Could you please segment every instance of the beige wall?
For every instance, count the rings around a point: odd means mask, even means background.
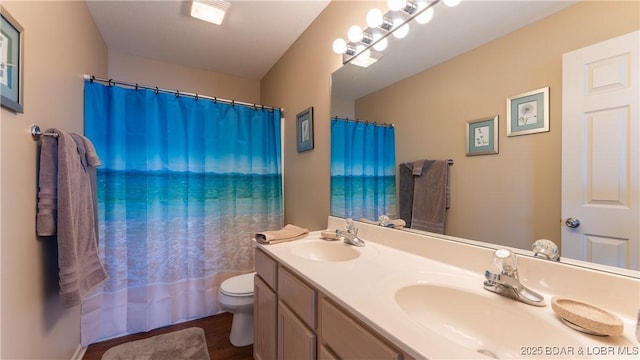
[[[329,210],[329,198],[330,122],[331,92],[330,83],[331,73],[341,67],[341,56],[334,54],[332,50],[332,41],[338,37],[344,37],[350,25],[363,23],[365,14],[372,6],[370,2],[358,1],[334,1],[327,7],[261,81],[262,102],[279,106],[284,108],[285,126],[284,147],[285,221],[313,229],[325,229]],[[314,106],[314,150],[297,153],[296,144],[296,114],[310,106]]]
[[[399,163],[423,159],[455,159],[455,164],[451,169],[452,204],[448,212],[446,234],[528,249],[536,239],[545,238],[560,242],[561,173],[562,54],[598,42],[638,29],[640,25],[640,2],[621,2],[583,2],[410,78],[404,80],[356,102],[356,118],[396,123],[397,159]],[[514,137],[506,137],[506,97],[550,86],[550,132]],[[492,117],[499,114],[499,154],[465,157],[465,121]]]
[[[31,139],[29,132],[31,124],[39,124],[43,130],[54,127],[82,133],[83,101],[82,73],[90,73],[105,76],[107,71],[107,50],[91,18],[84,2],[18,1],[5,1],[1,3],[24,28],[24,114],[15,114],[4,109],[0,110],[1,198],[0,238],[1,254],[1,359],[70,359],[79,345],[79,307],[68,310],[62,309],[58,294],[57,244],[54,238],[38,238],[35,234],[35,213],[36,209],[38,144]]]
[[[210,96],[251,103],[260,103],[260,86],[258,80],[251,80],[229,75],[174,64],[166,63],[125,54],[109,48],[108,63],[108,76],[113,79],[131,83],[136,83],[163,88]]]

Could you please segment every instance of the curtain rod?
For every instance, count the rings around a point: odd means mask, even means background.
[[[395,127],[395,126],[392,122],[392,124],[374,122],[366,120],[354,119],[350,119],[349,117],[341,118],[337,116],[334,116],[333,119],[338,120],[343,120],[348,121],[365,123],[375,125],[387,127]]]
[[[173,90],[143,85],[136,83],[131,83],[120,81],[115,81],[112,79],[99,78],[92,75],[84,74],[84,79],[86,80],[102,82],[111,85],[120,85],[138,89],[146,89],[154,91],[157,95],[160,92],[173,94],[177,96],[186,96],[195,98],[196,100],[201,99],[206,99],[218,102],[227,103],[233,105],[238,105],[255,108],[253,109],[272,110],[277,109],[283,112],[283,108],[276,108],[269,106],[261,105],[215,97],[200,95],[197,93],[180,92],[179,90]]]

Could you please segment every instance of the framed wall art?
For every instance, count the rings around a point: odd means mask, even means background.
[[[23,55],[23,29],[15,19],[8,13],[4,7],[0,6],[0,14],[1,14],[0,27],[0,105],[17,113],[23,113]]]
[[[314,145],[313,122],[313,107],[311,107],[297,114],[297,151],[301,152],[313,149]]]
[[[506,122],[507,128],[507,136],[516,136],[549,131],[549,87],[539,89],[520,94],[507,98],[507,118]]]
[[[469,156],[477,155],[498,154],[498,115],[495,116],[466,122],[466,155]]]

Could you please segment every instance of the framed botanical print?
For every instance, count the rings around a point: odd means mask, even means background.
[[[507,136],[516,136],[549,131],[549,87],[539,89],[520,94],[507,98],[507,118],[506,122],[507,128]]]
[[[477,155],[498,154],[498,115],[495,116],[466,122],[466,155],[469,156]]]

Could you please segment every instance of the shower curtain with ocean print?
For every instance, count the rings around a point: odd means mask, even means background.
[[[182,321],[214,314],[221,311],[217,302],[217,290],[222,280],[230,275],[253,270],[254,264],[252,236],[259,231],[280,229],[283,225],[281,143],[281,110],[268,110],[155,91],[105,85],[87,80],[85,84],[85,134],[94,144],[102,163],[97,173],[99,226],[99,250],[110,278],[82,303],[81,330],[83,347],[102,339],[144,331]]]
[[[376,221],[380,215],[387,215],[392,218],[397,217],[396,199],[395,168],[395,132],[393,126],[337,118],[333,118],[331,122],[331,198],[330,203],[331,215],[342,217],[349,217],[357,220],[361,218]]]

